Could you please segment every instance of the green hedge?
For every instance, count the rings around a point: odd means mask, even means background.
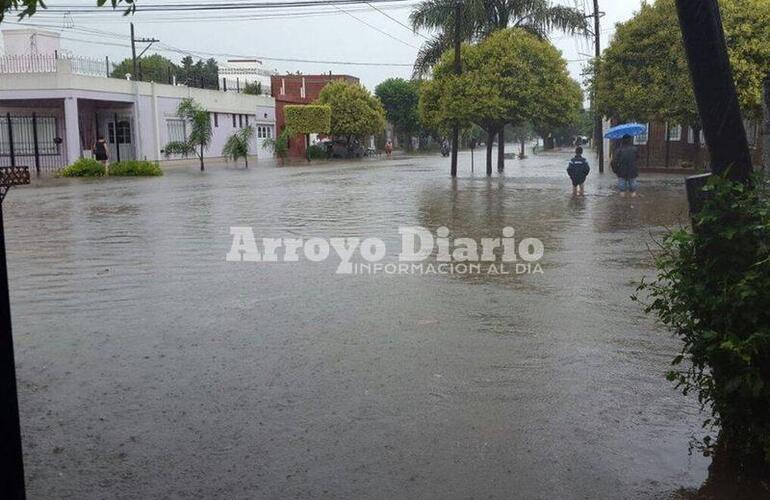
[[[312,145],[307,149],[307,154],[309,159],[327,159],[328,155],[325,147],[317,145]]]
[[[284,107],[284,113],[287,128],[296,134],[311,134],[315,133],[328,134],[331,127],[331,107],[324,105],[288,105]]]
[[[162,170],[154,162],[149,161],[129,160],[127,161],[123,161],[110,165],[109,170],[109,176],[159,176],[163,175]]]
[[[93,177],[105,175],[105,167],[99,161],[89,158],[81,158],[74,163],[61,170],[60,175],[66,177]]]

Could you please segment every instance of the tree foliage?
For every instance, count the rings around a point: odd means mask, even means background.
[[[595,76],[598,108],[602,114],[623,120],[662,121],[697,126],[699,121],[675,6],[674,0],[658,0],[652,4],[644,4],[634,18],[618,25],[613,41],[604,54],[597,68]],[[747,116],[759,117],[761,112],[761,86],[767,72],[767,63],[770,59],[770,2],[762,0],[722,0],[720,4],[729,53],[741,105]]]
[[[284,114],[286,121],[286,126],[292,131],[297,134],[311,134],[315,133],[328,134],[331,128],[331,108],[327,105],[288,105],[284,107]]]
[[[584,13],[577,9],[561,5],[554,5],[548,0],[506,0],[502,1],[478,0],[468,0],[461,3],[460,34],[461,39],[468,42],[476,42],[485,38],[496,31],[511,27],[520,28],[544,40],[550,31],[558,30],[571,34],[587,31],[587,23]],[[420,76],[426,74],[430,68],[440,60],[442,54],[451,47],[455,29],[456,2],[452,0],[423,0],[409,16],[414,30],[427,29],[437,33],[421,47],[414,65],[414,76]]]
[[[243,93],[249,95],[262,95],[262,84],[258,80],[254,82],[248,82],[244,83],[243,88]]]
[[[694,392],[702,405],[712,411],[712,416],[704,422],[704,427],[719,429],[718,449],[732,458],[739,468],[757,473],[766,478],[770,471],[770,310],[767,306],[770,302],[770,204],[765,192],[714,175],[706,189],[708,193],[704,208],[694,219],[694,231],[678,230],[664,240],[657,262],[658,274],[653,282],[642,282],[636,299],[646,302],[646,311],[654,314],[682,340],[682,352],[673,359],[673,368],[667,377],[685,393]],[[704,451],[712,452],[715,442],[708,436],[704,442]],[[754,184],[762,187],[762,179]]]
[[[582,94],[578,84],[570,78],[565,61],[554,46],[521,29],[510,29],[497,32],[477,45],[463,45],[461,52],[464,73],[458,76],[453,73],[453,55],[448,51],[434,69],[434,79],[424,83],[420,101],[420,116],[426,123],[444,130],[454,125],[466,127],[474,123],[489,131],[498,129],[506,124],[520,125],[529,122],[537,129],[559,127],[576,121],[581,106]]]
[[[177,109],[177,115],[185,120],[190,126],[190,131],[186,140],[168,143],[164,149],[167,157],[173,154],[179,154],[185,156],[192,154],[197,154],[200,162],[200,170],[204,171],[204,153],[210,144],[213,133],[209,113],[191,98],[186,98],[181,101]]]
[[[231,135],[230,135],[223,147],[222,154],[223,156],[236,162],[241,158],[243,158],[245,163],[245,167],[248,168],[248,157],[250,145],[255,133],[254,127],[250,125],[240,129]]]
[[[420,124],[418,111],[419,95],[418,84],[414,81],[408,81],[401,78],[390,78],[380,83],[375,89],[375,94],[383,104],[387,119],[394,127],[396,134],[400,134],[408,138],[420,132]]]
[[[132,58],[126,58],[117,65],[112,72],[111,76],[114,78],[125,78],[126,74],[131,74],[133,79],[141,79],[143,81],[152,81],[162,83],[166,83],[169,79],[171,75],[176,75],[179,71],[179,67],[169,59],[159,54],[153,54],[149,56],[138,58],[137,62],[139,74],[134,75],[133,64]]]
[[[207,61],[199,60],[195,62],[192,57],[186,55],[182,60],[177,72],[177,82],[192,87],[199,87],[213,89],[218,88],[218,78],[219,73],[217,60],[210,58]]]
[[[34,15],[40,7],[46,9],[46,3],[42,0],[2,0],[0,3],[0,23],[4,20],[6,15],[11,11],[16,11],[20,19]],[[96,5],[100,7],[106,4],[112,5],[113,9],[118,8],[122,3],[125,7],[124,14],[129,14],[134,12],[135,8],[134,0],[95,0]]]
[[[361,85],[342,81],[337,81],[327,84],[321,91],[316,104],[326,105],[331,108],[331,134],[336,136],[361,138],[381,132],[385,127],[385,112],[380,101]]]

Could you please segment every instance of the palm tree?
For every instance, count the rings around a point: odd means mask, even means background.
[[[223,147],[222,155],[236,162],[239,158],[243,158],[245,162],[245,167],[248,168],[248,161],[249,145],[254,135],[254,127],[249,125],[232,134],[228,139]]]
[[[209,113],[191,98],[185,98],[179,104],[177,110],[177,115],[182,118],[191,125],[190,133],[185,141],[178,141],[169,143],[165,147],[165,152],[166,156],[173,154],[180,154],[184,156],[195,153],[199,158],[200,164],[200,170],[204,172],[204,152],[208,147],[212,139],[213,135]]]
[[[521,28],[544,40],[551,31],[557,30],[569,34],[588,33],[587,19],[584,13],[575,8],[551,4],[550,0],[463,0],[459,26],[461,39],[468,42],[476,42],[485,38],[495,31],[512,27]],[[425,29],[435,32],[434,36],[425,42],[418,53],[414,66],[413,75],[417,79],[428,73],[430,69],[451,46],[454,38],[457,0],[423,0],[411,14],[410,18],[414,31]],[[504,163],[504,127],[498,127],[498,170],[502,170]],[[494,134],[493,130],[488,130],[488,142],[492,141]],[[488,145],[488,155],[492,151]]]
[[[485,38],[495,31],[511,27],[517,27],[528,31],[541,38],[546,38],[551,31],[557,30],[569,34],[588,33],[588,22],[584,13],[575,8],[559,5],[552,5],[550,0],[463,0],[462,5],[462,13],[460,27],[461,37],[464,41],[475,42]],[[450,48],[454,36],[456,0],[423,0],[410,15],[412,26],[415,31],[422,29],[436,31],[435,35],[424,43],[418,54],[414,67],[414,77],[424,76],[445,51]]]

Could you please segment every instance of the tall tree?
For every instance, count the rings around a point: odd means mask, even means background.
[[[382,132],[385,127],[385,112],[380,101],[361,85],[342,81],[335,81],[326,85],[322,90],[315,104],[328,105],[331,109],[331,135],[345,137],[349,143],[353,137],[360,139]]]
[[[582,100],[579,84],[570,78],[565,61],[553,45],[521,29],[509,29],[497,32],[476,45],[464,45],[462,49],[463,74],[458,76],[452,73],[453,55],[448,51],[434,68],[434,79],[424,83],[420,98],[420,115],[424,122],[444,130],[455,124],[463,128],[475,123],[487,131],[487,174],[492,174],[491,142],[503,131],[504,125],[532,123],[535,128],[557,126],[576,120]]]
[[[575,8],[552,4],[549,0],[467,0],[462,3],[462,11],[459,26],[461,38],[469,42],[482,40],[497,31],[511,27],[520,28],[544,40],[550,31],[558,30],[572,34],[587,31],[587,21],[584,13]],[[439,59],[442,53],[449,48],[455,32],[456,0],[423,0],[410,15],[413,30],[426,29],[437,31],[436,35],[425,43],[418,53],[414,68],[414,76],[425,75]],[[498,169],[502,170],[504,163],[504,133],[502,125],[498,131]]]
[[[571,34],[587,31],[587,22],[583,13],[577,9],[560,5],[554,5],[548,0],[467,0],[462,3],[462,12],[460,28],[462,39],[468,42],[475,42],[485,38],[496,31],[510,27],[522,28],[540,38],[546,38],[549,32],[557,30]],[[442,54],[450,48],[454,33],[456,0],[423,0],[410,15],[412,26],[415,31],[422,29],[433,30],[437,33],[423,45],[418,54],[414,67],[415,76],[424,75],[440,59]]]
[[[680,32],[674,0],[658,0],[653,4],[644,4],[634,18],[618,25],[613,41],[602,56],[596,84],[598,110],[604,115],[623,120],[658,121],[684,125],[699,129],[699,120]],[[728,49],[741,105],[745,116],[756,119],[762,115],[762,80],[766,77],[770,58],[770,2],[762,0],[721,0],[720,4]]]
[[[387,119],[394,126],[394,134],[398,137],[402,138],[407,147],[411,147],[411,137],[419,132],[420,126],[418,111],[419,95],[417,82],[409,81],[399,78],[390,78],[380,83],[375,89],[375,94],[383,104]]]

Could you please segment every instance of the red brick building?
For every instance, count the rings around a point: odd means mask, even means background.
[[[693,168],[698,164],[703,165],[709,163],[708,153],[702,133],[696,132],[691,127],[672,125],[670,139],[668,147],[668,167],[666,159],[667,154],[666,133],[667,127],[665,123],[655,122],[648,124],[648,135],[636,137],[634,142],[640,152],[640,168],[655,170]],[[745,126],[754,164],[759,165],[762,160],[762,142],[761,127],[759,122],[746,120]]]
[[[330,73],[326,74],[307,75],[299,74],[275,75],[271,76],[271,94],[275,98],[277,134],[285,128],[285,119],[283,108],[287,105],[305,105],[313,103],[319,96],[320,92],[328,83],[339,80],[358,84],[360,79],[347,75],[335,75]],[[303,136],[298,136],[289,140],[289,157],[304,157],[306,150]]]

